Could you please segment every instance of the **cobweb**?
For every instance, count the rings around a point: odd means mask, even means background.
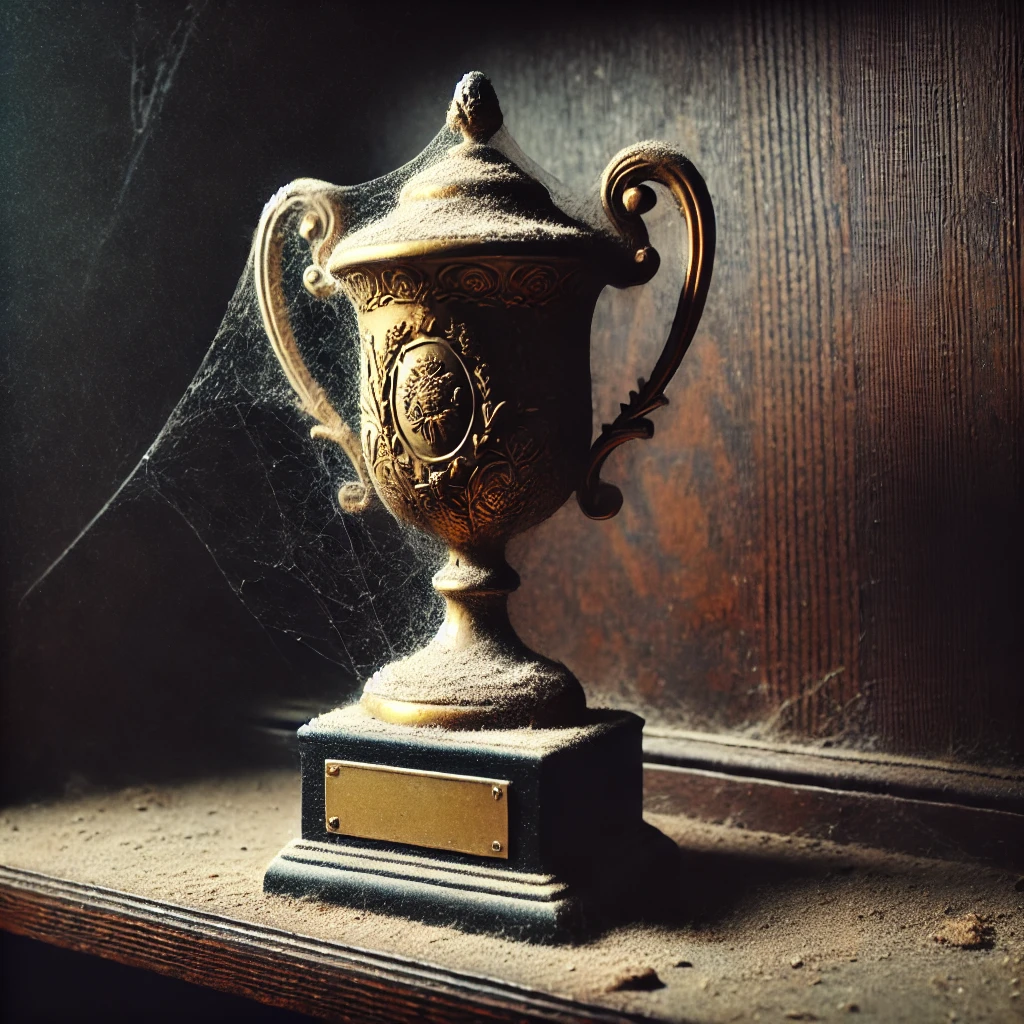
[[[74,540],[32,584],[24,598],[45,581],[98,522],[118,507],[142,496],[159,498],[181,516],[208,551],[238,599],[272,638],[279,634],[298,642],[337,667],[336,676],[351,689],[381,665],[420,647],[440,624],[443,608],[429,581],[444,558],[441,543],[396,521],[379,502],[360,514],[343,513],[337,501],[338,488],[357,474],[335,443],[310,438],[311,418],[302,412],[268,341],[259,311],[251,253],[217,333],[192,382],[136,466]],[[346,422],[358,423],[358,334],[354,311],[345,298],[317,299],[305,291],[301,277],[310,260],[309,245],[293,230],[282,256],[291,322],[306,364]],[[439,158],[460,138],[444,128],[418,157],[397,171],[348,191],[346,231],[353,231],[392,209],[405,180]],[[571,196],[559,182],[532,164],[503,128],[489,142],[544,182],[556,203],[579,218],[597,222],[598,210]]]
[[[22,600],[44,582],[104,515],[142,496],[158,497],[178,513],[207,549],[238,599],[269,634],[290,637],[337,666],[337,674],[354,684],[385,662],[419,647],[438,627],[443,608],[429,581],[443,560],[443,547],[436,540],[400,524],[378,503],[358,515],[342,512],[337,499],[339,486],[357,475],[335,443],[309,437],[314,422],[301,410],[268,341],[259,313],[251,253],[219,328],[192,382],[137,465],[59,557],[30,585]],[[358,336],[354,311],[343,297],[325,300],[311,297],[302,286],[302,273],[310,259],[308,246],[295,231],[282,256],[292,324],[307,365],[346,421],[358,421]],[[356,189],[350,231],[385,212],[406,179],[452,144],[451,134],[443,130],[418,158],[398,171]]]

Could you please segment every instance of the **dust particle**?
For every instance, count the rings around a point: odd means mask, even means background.
[[[977,914],[973,912],[948,920],[932,937],[936,942],[965,949],[991,948],[994,940],[994,930],[990,924]]]

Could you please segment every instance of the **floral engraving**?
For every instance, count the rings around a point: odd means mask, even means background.
[[[377,290],[377,286],[374,274],[359,270],[353,270],[342,279],[342,285],[351,302],[359,309],[367,309]]]
[[[441,268],[437,275],[438,294],[455,294],[462,293],[477,299],[487,298],[499,290],[501,282],[499,275],[491,268],[481,264],[452,264]]]
[[[343,290],[358,311],[365,312],[387,305],[422,303],[429,293],[440,301],[461,301],[481,305],[500,306],[543,305],[575,290],[584,278],[577,264],[568,261],[522,262],[496,260],[490,264],[466,262],[431,265],[420,268],[404,265],[392,265],[386,269],[363,267],[339,273]]]
[[[360,268],[341,273],[340,280],[342,289],[358,311],[364,312],[394,303],[410,304],[420,302],[428,291],[430,284],[417,269],[407,266],[399,266],[382,270],[375,268]]]
[[[527,304],[539,304],[548,300],[555,292],[561,283],[558,273],[552,265],[533,265],[527,264],[516,267],[509,276],[508,283],[509,293],[512,301]]]
[[[381,274],[381,305],[385,304],[389,301],[401,303],[418,302],[426,288],[426,284],[417,272],[407,267],[397,267],[392,269],[386,269]]]

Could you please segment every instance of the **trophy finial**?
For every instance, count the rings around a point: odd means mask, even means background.
[[[453,98],[447,113],[446,123],[451,130],[461,132],[467,141],[484,143],[502,127],[503,117],[495,90],[487,77],[477,70],[465,75],[456,86]]]

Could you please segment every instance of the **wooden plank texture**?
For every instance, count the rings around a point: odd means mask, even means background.
[[[984,755],[994,748],[1014,747],[1021,754],[1021,487],[1022,397],[1021,348],[1020,121],[1022,59],[1020,15],[1012,8],[984,4],[971,9],[942,6],[907,12],[882,8],[851,18],[850,33],[860,44],[845,64],[848,136],[865,140],[850,151],[853,255],[860,263],[855,307],[858,386],[856,503],[864,566],[862,675],[870,692],[868,729],[888,748],[928,748]]]
[[[31,871],[0,867],[0,927],[18,934],[111,959],[278,1006],[329,1019],[364,1024],[423,1021],[466,1022],[489,1021],[627,1021],[637,1018],[532,991],[493,979],[474,977],[393,956],[368,952],[107,889],[48,877]]]
[[[857,5],[846,10],[785,4],[726,8],[714,17],[656,19],[632,33],[614,33],[598,22],[580,40],[553,28],[533,47],[530,76],[496,52],[487,66],[501,86],[512,132],[537,160],[576,185],[597,173],[616,147],[640,135],[666,136],[691,155],[708,180],[719,216],[719,254],[704,323],[656,421],[655,438],[616,452],[606,474],[625,488],[626,504],[617,520],[592,525],[569,507],[513,549],[526,584],[513,605],[517,623],[530,642],[569,663],[597,698],[636,706],[655,722],[809,740],[824,739],[904,753],[993,761],[1024,757],[1021,614],[1022,439],[1020,162],[1021,24],[1013,5],[992,3],[979,9],[950,5]],[[652,357],[673,283],[603,302],[594,324],[595,418],[605,420]],[[672,218],[656,220],[654,238],[671,254]]]
[[[1017,872],[1024,867],[1024,815],[938,802],[906,799],[875,793],[833,790],[816,786],[796,785],[700,769],[650,765],[645,772],[646,806],[654,813],[686,814],[715,823],[727,821],[734,827],[823,840],[845,844],[861,844],[909,855],[986,862]]]
[[[907,800],[1002,811],[1019,816],[1024,822],[1024,773],[1013,769],[987,768],[880,754],[868,754],[835,748],[817,749],[801,744],[770,744],[746,739],[670,730],[647,730],[643,739],[645,770],[662,765],[711,771],[734,776],[822,788],[836,794],[843,792],[892,796]],[[692,813],[680,806],[678,813]]]

